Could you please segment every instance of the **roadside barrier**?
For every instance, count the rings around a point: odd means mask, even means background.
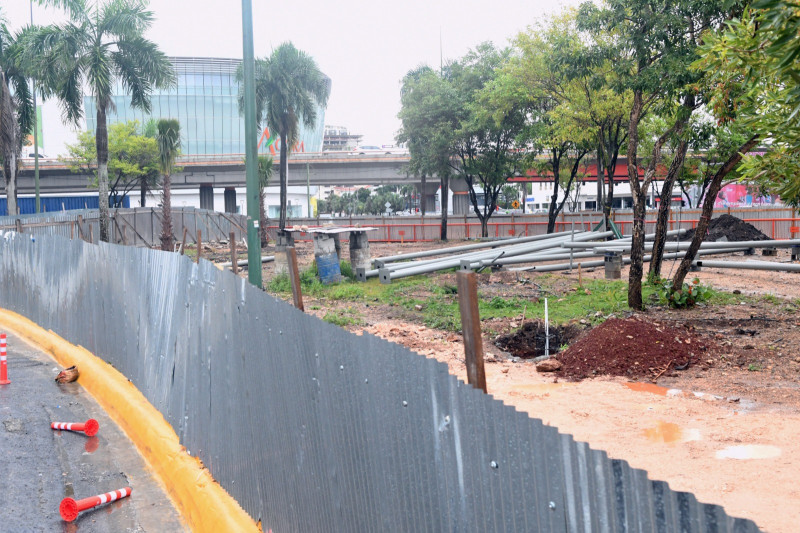
[[[62,500],[59,507],[59,511],[63,520],[70,522],[75,520],[80,512],[90,509],[97,506],[130,496],[132,491],[130,487],[125,488],[86,498],[77,501],[69,497]]]
[[[5,385],[10,383],[7,376],[7,338],[6,333],[0,333],[0,385]]]
[[[99,424],[97,420],[93,419],[89,419],[84,423],[71,423],[55,422],[51,423],[51,428],[55,430],[65,430],[77,432],[82,432],[91,437],[97,434],[99,430]]]

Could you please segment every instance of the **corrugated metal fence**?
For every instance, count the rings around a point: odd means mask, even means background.
[[[419,531],[596,532],[757,532],[752,521],[729,518],[721,507],[698,503],[692,494],[672,491],[664,482],[648,480],[646,473],[570,437],[454,379],[445,365],[370,335],[356,336],[299,311],[202,260],[198,264],[174,253],[43,236],[34,242],[23,234],[0,236],[0,303],[99,355],[128,377],[171,423],[189,452],[202,460],[216,478],[267,531]]]
[[[0,230],[15,230],[39,236],[46,235],[56,235],[68,238],[78,238],[95,243],[99,241],[99,211],[90,209],[60,212],[0,217]],[[201,237],[204,242],[228,240],[231,232],[235,233],[235,238],[240,239],[246,236],[246,217],[236,214],[197,209],[190,207],[172,208],[173,234],[178,242],[182,241],[184,229],[186,229],[186,243],[197,243],[197,231],[201,230]],[[148,247],[156,247],[160,245],[160,237],[162,229],[162,208],[133,208],[131,209],[115,209],[110,211],[110,240],[115,243]]]

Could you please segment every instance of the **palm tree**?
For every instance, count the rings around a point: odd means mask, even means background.
[[[322,74],[313,58],[298,49],[289,41],[278,46],[272,53],[269,58],[256,60],[255,69],[256,97],[256,112],[258,121],[265,117],[270,130],[277,131],[280,138],[280,212],[279,227],[282,232],[286,225],[288,162],[290,148],[298,141],[300,121],[307,127],[313,126],[317,118],[317,106],[325,106],[330,90],[327,78]],[[240,109],[244,110],[243,94],[239,94]],[[242,79],[242,71],[240,67],[237,78]]]
[[[260,215],[259,233],[262,248],[267,246],[268,242],[267,221],[267,217],[265,209],[265,197],[266,193],[265,189],[268,185],[273,173],[273,158],[269,156],[258,156],[259,197]]]
[[[2,157],[2,170],[4,175],[7,200],[7,215],[17,215],[17,198],[16,183],[19,166],[19,157],[21,152],[23,136],[30,132],[33,124],[34,111],[31,92],[21,66],[20,56],[23,48],[20,34],[12,36],[1,13],[0,14],[0,157]]]
[[[69,7],[70,22],[37,29],[31,36],[27,45],[27,60],[34,65],[38,74],[38,82],[45,97],[55,96],[61,104],[65,118],[77,124],[83,116],[84,87],[87,87],[96,104],[97,112],[96,137],[101,240],[109,241],[108,187],[108,148],[107,111],[113,107],[112,94],[118,84],[131,96],[131,106],[150,112],[150,95],[154,87],[166,88],[175,83],[175,76],[168,60],[156,44],[142,37],[153,22],[153,13],[147,9],[147,0],[117,0],[97,1],[88,6],[84,0],[40,0],[40,3]]]
[[[171,176],[176,158],[180,151],[180,125],[177,119],[159,119],[157,125],[157,139],[159,154],[159,168],[163,175],[162,198],[162,221],[161,250],[168,251],[173,251],[173,232],[171,216]]]

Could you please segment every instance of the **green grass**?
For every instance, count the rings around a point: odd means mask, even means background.
[[[457,290],[454,285],[438,281],[437,277],[422,275],[399,279],[389,284],[381,284],[376,277],[363,284],[347,278],[338,284],[324,285],[317,278],[316,268],[312,267],[301,273],[301,282],[304,295],[317,299],[335,302],[350,302],[373,305],[377,304],[400,308],[408,319],[417,320],[429,327],[451,331],[459,331],[461,327]],[[564,291],[565,281],[563,277],[548,274],[535,277],[535,282],[547,297],[550,322],[556,325],[582,318],[594,323],[603,321],[610,314],[620,315],[628,311],[626,282],[614,280],[586,280],[582,287]],[[479,294],[479,311],[482,319],[520,317],[524,311],[526,319],[544,319],[544,296],[537,299],[520,297],[504,298]],[[710,299],[704,305],[736,305],[742,301],[753,302],[752,297],[712,290]],[[362,319],[349,307],[347,312],[332,311],[323,317],[327,321],[342,326],[363,324]],[[288,276],[274,277],[268,284],[268,292],[286,296],[292,294]],[[643,286],[643,300],[651,304],[658,302],[657,286],[646,282]]]
[[[334,310],[325,314],[322,320],[341,327],[354,326],[360,326],[365,324],[357,312],[351,308],[349,308],[342,310]]]

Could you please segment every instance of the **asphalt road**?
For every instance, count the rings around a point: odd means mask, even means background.
[[[8,339],[8,374],[11,384],[0,386],[0,532],[187,532],[178,514],[130,441],[78,383],[58,385],[53,379],[60,369],[50,356],[9,334]],[[73,523],[63,522],[58,510],[62,498],[71,497],[77,500],[125,487],[132,487],[132,496],[82,513]],[[50,422],[84,422],[89,418],[98,419],[100,426],[99,434],[90,438],[81,433],[50,430]]]

